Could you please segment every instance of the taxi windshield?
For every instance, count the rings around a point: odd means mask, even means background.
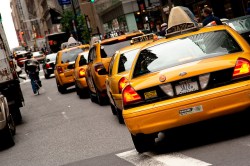
[[[249,16],[245,17],[246,16],[239,18],[241,19],[236,19],[232,21],[229,20],[229,23],[228,23],[230,27],[231,27],[239,33],[241,34],[246,32],[250,31],[250,18]]]
[[[141,51],[137,60],[134,71],[133,78],[144,74],[161,70],[183,64],[195,61],[213,57],[242,51],[240,47],[234,39],[228,32],[224,30],[219,30],[221,31],[216,31],[198,34],[174,40],[153,46],[145,49]]]
[[[63,52],[62,57],[61,63],[62,61],[62,63],[66,63],[70,62],[75,61],[75,60],[79,53],[83,52],[83,50],[79,48],[75,48],[77,49],[73,49]]]
[[[120,55],[119,63],[118,72],[119,73],[130,70],[131,66],[136,55],[139,50],[140,49],[135,49],[124,53]]]

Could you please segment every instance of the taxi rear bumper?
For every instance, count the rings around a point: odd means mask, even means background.
[[[246,108],[250,108],[250,80],[242,82],[233,84],[209,90],[196,93],[168,100],[158,102],[129,109],[123,111],[123,117],[126,125],[131,133],[135,135],[141,133],[145,134],[149,134],[158,132],[166,130],[172,128],[189,124],[224,115],[234,113],[245,110]],[[193,109],[194,111],[189,111],[193,108],[200,108],[198,109]]]
[[[64,73],[63,73],[59,75],[60,84],[63,86],[67,86],[68,87],[74,85],[74,80],[73,76],[66,76],[68,77],[64,76]]]
[[[84,89],[88,87],[86,80],[86,78],[84,77],[82,78],[76,79],[75,81],[77,85],[80,89]]]

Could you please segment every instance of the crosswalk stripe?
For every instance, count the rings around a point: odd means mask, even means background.
[[[144,165],[151,166],[196,166],[208,166],[213,165],[197,159],[196,159],[186,156],[180,153],[160,154],[156,154],[149,152],[147,152],[140,154],[134,149],[134,150],[129,151],[116,154],[119,157],[137,166],[146,166]]]

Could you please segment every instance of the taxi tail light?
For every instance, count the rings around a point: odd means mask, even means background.
[[[79,76],[80,78],[85,77],[85,69],[81,68],[79,71]]]
[[[97,73],[99,71],[106,68],[104,67],[103,63],[98,63],[94,65],[94,68]]]
[[[119,89],[119,93],[121,93],[123,88],[124,88],[128,81],[126,77],[123,77],[119,80],[118,85]]]
[[[124,106],[135,103],[140,102],[142,99],[138,93],[129,85],[128,85],[123,89],[122,93],[123,103]]]
[[[208,74],[204,74],[199,76],[199,80],[200,84],[202,90],[206,88],[208,84],[210,76],[209,72]]]
[[[47,64],[45,65],[46,69],[47,69],[51,67],[50,64]]]
[[[165,84],[160,85],[160,87],[168,96],[173,97],[174,96],[174,92],[171,84],[169,83]]]
[[[238,58],[238,59],[235,66],[233,74],[233,78],[235,79],[243,77],[250,76],[250,61],[246,59],[242,58]]]
[[[63,70],[61,66],[59,66],[57,67],[57,71],[59,74],[63,73]]]

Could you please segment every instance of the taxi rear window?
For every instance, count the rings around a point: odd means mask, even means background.
[[[64,52],[63,51],[61,63],[66,63],[70,62],[75,61],[75,60],[79,53],[83,52],[83,50],[79,48],[75,48],[77,49],[72,49],[68,51]]]
[[[116,43],[111,43],[103,45],[102,43],[102,50],[100,50],[106,52],[101,54],[102,55],[102,59],[103,58],[114,56],[112,55],[118,50],[126,46],[130,45],[130,40],[123,40],[125,41],[121,41]]]
[[[129,51],[122,54],[120,56],[119,62],[118,73],[130,70],[131,66],[136,55],[139,50],[140,49],[135,49],[130,51]]]
[[[136,77],[144,74],[161,70],[183,64],[195,61],[213,57],[242,51],[239,45],[234,39],[228,32],[224,30],[219,30],[221,31],[216,31],[198,34],[174,40],[153,46],[149,48],[142,50],[140,53],[135,66],[133,77]]]

